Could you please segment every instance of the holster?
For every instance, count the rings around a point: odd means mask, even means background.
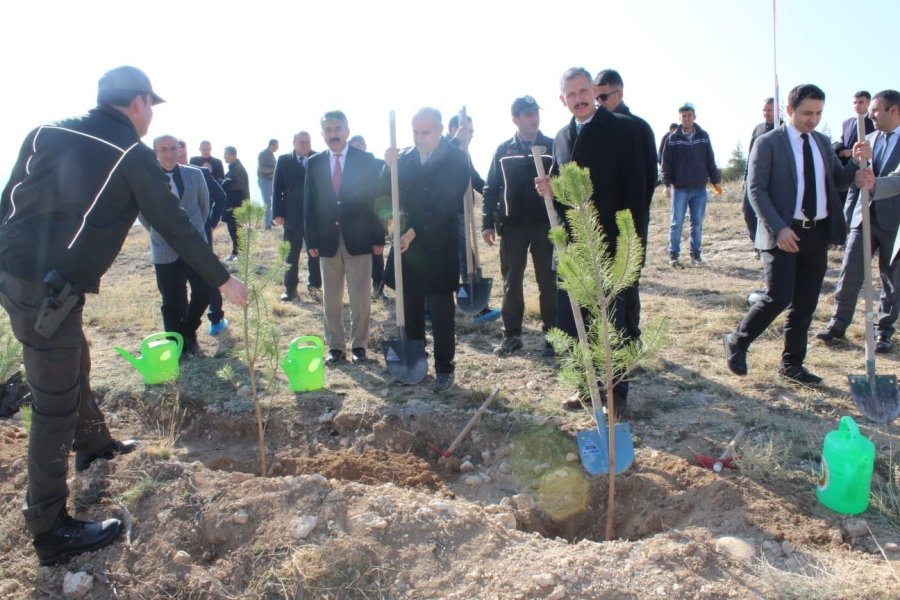
[[[74,308],[81,298],[80,294],[75,291],[72,284],[64,281],[57,271],[51,271],[44,277],[44,282],[48,287],[49,293],[42,300],[35,323],[34,328],[37,333],[46,339],[50,339],[55,333],[63,321]]]

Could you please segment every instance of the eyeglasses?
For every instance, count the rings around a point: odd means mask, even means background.
[[[607,93],[601,93],[596,97],[599,101],[603,102],[607,101],[610,97],[618,93],[621,93],[622,90],[614,90],[614,91]]]

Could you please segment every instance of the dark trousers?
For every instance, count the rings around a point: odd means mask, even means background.
[[[748,193],[745,191],[742,202],[742,212],[750,239],[752,243],[755,243],[756,233],[758,222],[757,216],[750,203]]]
[[[504,295],[501,310],[505,336],[521,336],[525,305],[523,290],[524,278],[529,250],[539,290],[539,301],[543,332],[556,326],[558,318],[556,278],[552,263],[553,247],[548,237],[549,224],[531,223],[520,224],[514,223],[505,223],[503,229],[503,234],[500,239],[500,264],[503,277]]]
[[[374,290],[383,284],[384,268],[384,254],[380,255],[372,254],[372,278],[373,290]]]
[[[624,329],[628,338],[634,340],[639,340],[641,335],[640,323],[641,311],[641,305],[639,284],[641,271],[646,261],[646,254],[649,231],[649,209],[640,225],[638,225],[637,232],[640,238],[644,252],[641,263],[641,268],[638,272],[638,277],[632,286],[624,290],[621,295],[624,303]]]
[[[897,229],[888,230],[882,229],[874,220],[871,229],[871,248],[877,253],[881,286],[880,301],[875,325],[876,335],[891,338],[895,331],[895,324],[900,313],[900,303],[898,303],[897,290],[900,285],[900,264],[891,265],[892,252]],[[858,297],[866,276],[870,274],[870,265],[863,265],[863,239],[861,227],[855,227],[850,230],[846,243],[841,270],[834,295],[835,305],[832,321],[834,327],[842,331],[846,330],[852,320],[856,307]]]
[[[788,366],[802,365],[807,352],[808,332],[817,304],[827,265],[827,248],[829,240],[828,219],[824,219],[811,229],[805,229],[793,224],[791,229],[800,237],[798,253],[789,253],[777,248],[760,251],[768,291],[749,310],[735,332],[736,342],[739,348],[746,351],[752,342],[759,337],[782,311],[788,310],[784,327],[785,341],[781,364]]]
[[[68,489],[66,484],[69,450],[95,452],[107,446],[112,440],[90,386],[91,356],[82,328],[83,298],[63,321],[50,340],[33,331],[40,303],[48,291],[44,285],[21,280],[5,273],[0,273],[0,302],[9,315],[13,332],[22,345],[27,379],[32,392],[32,421],[29,439],[28,462],[28,484],[23,511],[28,528],[34,535],[50,529],[58,515],[65,507]]]
[[[407,337],[411,340],[425,340],[425,311],[426,301],[431,319],[432,332],[434,343],[434,364],[436,373],[453,373],[455,368],[454,362],[455,354],[455,306],[453,292],[438,294],[424,294],[404,288],[404,312]]]
[[[303,236],[286,231],[283,239],[289,243],[289,250],[286,259],[287,266],[284,278],[284,283],[285,291],[290,294],[295,294],[299,283],[299,259],[302,251],[303,243]],[[308,286],[316,288],[322,288],[322,280],[320,266],[318,257],[308,257],[307,263],[308,269]]]
[[[199,327],[204,313],[209,305],[209,285],[190,267],[181,258],[171,263],[154,264],[158,289],[161,295],[161,310],[165,331],[181,333],[186,343],[196,339],[196,332]],[[191,284],[190,299],[188,299],[187,283]]]
[[[214,286],[208,286],[209,309],[207,313],[207,317],[211,324],[218,324],[224,317],[222,298],[220,290]],[[207,227],[206,232],[210,247],[213,248],[213,238],[211,229]]]
[[[464,214],[461,211],[458,215],[457,230],[457,242],[458,258],[461,281],[468,282],[468,269],[467,252],[465,220]],[[472,253],[473,263],[474,265],[474,253]],[[473,241],[477,244],[477,239]]]
[[[568,293],[560,286],[558,294],[559,317],[558,328],[577,340],[578,334],[574,315]],[[625,299],[620,295],[614,300],[612,318],[614,327],[624,334],[625,322]],[[614,401],[617,406],[627,402],[629,383],[626,379],[616,385],[614,391]],[[582,308],[581,312],[584,322],[586,331],[590,332],[592,317],[589,311]],[[604,390],[605,380],[598,381],[600,389]]]
[[[232,254],[236,256],[238,255],[238,239],[237,224],[234,215],[235,208],[228,208],[223,212],[222,221],[226,223],[227,229],[232,242]]]

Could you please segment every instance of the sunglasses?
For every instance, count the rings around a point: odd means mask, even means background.
[[[617,90],[607,93],[602,93],[597,96],[597,99],[603,102],[607,101],[610,97],[616,94],[621,92],[623,90]]]

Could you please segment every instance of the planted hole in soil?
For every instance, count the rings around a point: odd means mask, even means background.
[[[680,457],[654,452],[639,452],[634,464],[628,471],[616,477],[615,538],[630,540],[645,538],[664,531],[692,526],[706,527],[715,531],[736,531],[746,529],[746,505],[740,485],[728,474],[718,475],[690,464]],[[511,463],[513,472],[523,489],[528,490],[534,502],[516,502],[516,517],[520,529],[552,538],[560,537],[572,541],[583,539],[604,541],[607,511],[608,475],[589,477],[578,462],[570,460],[579,453],[571,437],[547,428],[540,428],[522,433],[512,442]]]

